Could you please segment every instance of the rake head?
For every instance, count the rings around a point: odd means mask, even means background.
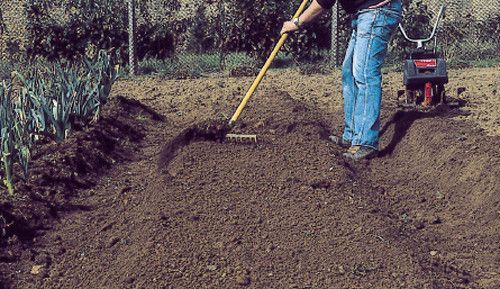
[[[257,136],[255,135],[236,134],[235,134],[227,134],[225,138],[227,142],[246,143],[256,143],[257,141]]]

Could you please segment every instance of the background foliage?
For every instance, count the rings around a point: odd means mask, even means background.
[[[123,59],[125,59],[128,44],[127,21],[127,8],[122,0],[76,0],[62,1],[30,0],[27,7],[29,42],[27,49],[28,56],[32,58],[42,56],[49,60],[64,59],[73,59],[81,57],[86,54],[90,54],[97,49],[119,48]],[[138,26],[138,55],[141,59],[147,57],[157,57],[166,58],[173,50],[173,38],[172,33],[167,31],[159,25],[144,20]],[[61,10],[59,16],[53,12],[57,9]]]
[[[229,0],[145,0],[137,2],[138,27],[136,50],[146,72],[162,70],[174,73],[180,69],[202,72],[218,71],[238,65],[259,66],[276,42],[282,22],[290,18],[301,1]],[[127,60],[128,39],[127,28],[127,6],[125,0],[15,0],[25,3],[24,8],[27,20],[26,39],[19,42],[8,40],[9,56],[21,49],[29,59],[44,58],[49,60],[64,59],[76,60],[85,55],[91,56],[99,49],[117,48],[123,63]],[[439,7],[438,2],[444,2],[452,6],[454,15],[446,18],[438,35],[438,44],[447,57],[455,61],[466,61],[484,58],[498,58],[497,53],[499,46],[499,11],[484,14],[488,7],[475,1],[457,6],[454,1],[422,0],[404,0],[404,24],[410,35],[427,35]],[[327,62],[332,58],[338,65],[342,60],[350,32],[350,17],[341,10],[332,14],[338,16],[337,31],[331,32],[332,12],[325,15],[315,24],[289,38],[275,65],[281,65],[282,61],[305,63]],[[406,42],[398,32],[391,45],[390,59],[396,64],[412,45]],[[0,4],[0,35],[14,30],[1,20],[2,8],[6,4]],[[157,60],[163,61],[163,65],[158,65]]]

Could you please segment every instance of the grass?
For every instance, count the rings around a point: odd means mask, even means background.
[[[259,62],[255,59],[249,56],[245,53],[239,52],[235,53],[231,53],[226,56],[225,63],[225,70],[228,71],[238,66],[257,66]]]
[[[233,69],[237,67],[246,66],[260,68],[263,64],[264,60],[256,60],[245,53],[237,52],[227,54],[223,57],[217,53],[207,53],[203,54],[185,53],[174,58],[166,59],[150,59],[144,60],[139,63],[139,70],[141,74],[157,74],[163,76],[172,77],[181,70],[184,74],[187,70],[194,75],[201,75],[209,73],[214,73],[221,72],[228,73]],[[271,66],[272,69],[281,69],[305,66],[318,65],[324,67],[331,67],[328,51],[323,51],[318,58],[318,60],[309,62],[298,61],[291,55],[281,51],[274,60]]]
[[[466,61],[458,59],[452,60],[448,62],[448,67],[451,68],[455,69],[473,67],[479,68],[496,67],[500,65],[500,56],[494,56],[490,58],[471,60]]]
[[[251,57],[244,53],[238,52],[227,53],[223,58],[220,53],[181,53],[177,57],[166,59],[147,59],[139,62],[139,73],[143,75],[149,75],[154,74],[170,78],[178,78],[179,74],[184,78],[193,78],[200,77],[206,74],[221,72],[227,74],[234,68],[244,66],[254,67],[260,69],[263,63]],[[487,45],[483,45],[473,53],[468,53],[459,47],[447,47],[448,65],[451,68],[480,67],[491,67],[498,66],[500,62],[500,57],[497,52],[497,46],[494,42]],[[272,64],[271,69],[297,68],[300,70],[308,71],[312,67],[317,67],[318,73],[325,73],[331,70],[334,66],[330,61],[330,54],[328,49],[320,52],[317,60],[308,62],[302,61],[298,61],[293,55],[282,52],[279,53]],[[16,70],[25,71],[29,66],[18,62],[0,59],[0,81],[4,79],[9,79],[12,71]],[[400,53],[390,53],[383,68],[383,72],[402,72],[402,57]],[[39,65],[49,65],[44,61],[38,61]]]
[[[223,72],[227,74],[236,67],[245,66],[255,67],[260,69],[264,61],[258,61],[243,53],[229,53],[223,60],[220,55],[215,53],[200,54],[186,53],[172,59],[147,59],[139,63],[139,70],[141,74],[146,75],[155,74],[171,78],[176,78],[177,74],[187,75],[193,77],[200,77],[206,74]],[[280,52],[274,60],[270,69],[282,69],[297,68],[301,71],[308,71],[312,69],[318,73],[327,73],[336,67],[331,63],[328,51],[322,51],[320,57],[315,61],[297,61],[292,55]],[[454,58],[448,59],[447,62],[449,68],[481,67],[491,67],[498,66],[500,62],[500,57],[491,52],[491,50],[486,50],[474,55],[470,54],[467,59],[464,55],[454,54]],[[402,55],[393,53],[388,56],[386,63],[382,69],[383,73],[392,72],[402,72]],[[336,68],[340,68],[339,64]]]
[[[184,53],[174,58],[166,59],[150,59],[144,60],[139,63],[139,71],[143,74],[158,74],[164,76],[172,76],[181,71],[184,73],[188,72],[193,74],[193,76],[224,71],[229,71],[235,67],[240,66],[256,66],[256,61],[244,53],[230,53],[224,56],[219,53],[206,53],[202,54],[188,53]]]

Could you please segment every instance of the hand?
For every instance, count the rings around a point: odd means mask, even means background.
[[[298,28],[292,21],[288,21],[284,22],[284,23],[280,33],[281,35],[299,30],[299,26]]]

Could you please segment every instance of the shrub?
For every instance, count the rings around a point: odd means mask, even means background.
[[[261,60],[267,57],[277,42],[280,37],[279,32],[284,21],[289,20],[297,8],[298,2],[283,1],[247,0],[235,0],[228,3],[228,11],[226,15],[226,21],[229,26],[226,30],[227,39],[224,44],[224,49],[228,51],[240,51],[245,52]],[[317,38],[317,34],[321,31],[320,27],[325,25],[314,25],[306,29],[305,33],[300,33],[292,35],[286,45],[286,51],[293,54],[299,58],[314,58],[317,54],[320,47],[320,43]],[[327,23],[327,16],[322,20],[323,24]],[[328,41],[329,36],[321,39]]]
[[[56,1],[38,0],[30,0],[27,6],[28,24],[28,31],[30,39],[27,53],[31,58],[42,56],[51,61],[61,59],[79,59],[93,47],[101,49],[119,48],[121,58],[124,62],[127,57],[128,39],[127,24],[128,26],[127,7],[122,0],[71,0],[60,3]],[[149,22],[139,23],[137,30],[137,53],[139,58],[150,57],[165,57],[171,54],[173,50],[173,35],[160,25],[154,25]],[[57,9],[61,10],[59,14],[55,13]]]

